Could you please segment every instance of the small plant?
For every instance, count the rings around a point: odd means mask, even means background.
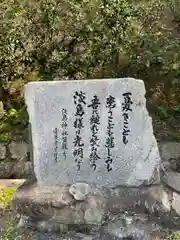
[[[0,204],[7,208],[10,208],[12,204],[13,196],[17,189],[18,188],[12,187],[8,187],[10,188],[2,188],[0,191]]]
[[[176,232],[174,233],[168,234],[165,236],[165,240],[180,240],[180,232]]]
[[[17,225],[13,222],[15,221],[10,221],[12,222],[8,222],[4,230],[3,235],[3,240],[18,240],[22,239],[20,233],[20,232],[15,226]]]

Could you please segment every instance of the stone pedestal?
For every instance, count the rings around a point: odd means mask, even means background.
[[[171,199],[171,192],[167,192],[161,185],[157,186],[137,188],[127,188],[105,189],[98,189],[85,183],[78,183],[70,185],[38,186],[36,180],[27,182],[20,186],[15,195],[14,194],[13,206],[17,213],[20,214],[21,218],[19,222],[19,227],[32,227],[39,231],[48,232],[54,232],[58,231],[65,232],[77,230],[89,229],[90,233],[92,230],[98,234],[100,234],[103,230],[103,234],[111,235],[118,234],[122,237],[126,237],[130,235],[134,236],[139,235],[147,236],[156,230],[161,229],[162,221],[166,221],[169,215],[171,207],[169,204]],[[136,239],[149,239],[151,238],[133,238]],[[98,238],[102,240],[107,238]]]

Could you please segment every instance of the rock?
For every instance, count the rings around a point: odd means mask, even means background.
[[[85,200],[88,194],[91,190],[91,188],[88,184],[84,183],[76,183],[72,185],[71,186],[69,189],[69,193],[74,196],[75,199],[79,201]]]
[[[29,180],[31,181],[27,181],[22,185],[20,186],[14,196],[14,200],[13,203],[18,206],[22,203],[20,202],[25,203],[26,200],[28,204],[29,203],[32,203],[30,202],[36,203],[42,206],[47,204],[53,206],[51,207],[61,208],[64,206],[69,206],[76,202],[75,201],[68,191],[68,187],[66,186],[50,186],[52,187],[46,186],[38,186],[36,180]]]
[[[34,175],[32,167],[32,163],[30,162],[18,161],[20,162],[18,162],[14,165],[13,172],[12,174],[17,178],[29,178],[33,176]]]
[[[159,186],[153,186],[148,189],[146,204],[147,209],[151,211],[150,212],[158,211],[159,212],[170,212],[171,208],[172,195],[172,191],[171,190],[166,188],[162,185],[157,185]]]
[[[159,143],[159,149],[161,156],[162,160],[165,161],[169,161],[169,159],[173,158],[178,159],[180,156],[180,142],[163,142]]]
[[[180,157],[178,158],[170,158],[169,161],[169,166],[171,170],[176,172],[180,173]]]
[[[166,190],[162,185],[159,185],[155,186],[136,188],[126,188],[120,187],[113,190],[109,195],[107,204],[108,210],[112,215],[115,215],[123,213],[124,211],[131,212],[143,213],[148,211],[149,213],[153,213],[157,211],[163,212],[169,212],[171,207],[172,191],[168,190]]]
[[[21,159],[27,156],[27,145],[26,143],[22,141],[23,142],[11,142],[9,145],[9,150],[11,154],[11,157],[14,159]]]
[[[83,224],[85,223],[84,218],[84,213],[80,206],[76,205],[75,206],[71,206],[65,207],[58,211],[56,211],[54,215],[51,219],[51,221],[68,225],[75,224]]]
[[[101,224],[103,221],[105,213],[104,212],[102,209],[94,208],[90,208],[86,210],[85,213],[84,217],[85,219],[86,224]]]
[[[165,173],[162,177],[161,179],[163,183],[164,183],[168,186],[170,187],[176,191],[180,192],[180,173],[175,172],[168,170],[170,171],[165,172]]]
[[[17,228],[24,228],[25,226],[25,228],[30,225],[30,222],[31,218],[25,215],[21,215],[20,219],[18,223]]]
[[[84,240],[93,240],[93,237],[91,236],[86,235],[86,237],[84,234],[83,239]]]
[[[65,234],[51,233],[40,232],[36,234],[37,240],[93,240],[93,237],[89,235],[84,234],[71,231],[72,232],[69,232]]]
[[[174,192],[173,192],[172,207],[179,216],[180,216],[180,195],[178,193]]]
[[[108,212],[107,205],[107,200],[101,196],[99,195],[95,195],[97,196],[88,196],[87,202],[87,206],[84,217],[86,222],[86,224],[102,224],[102,223],[104,219],[106,215],[107,217]]]
[[[62,224],[69,225],[75,224],[76,225],[85,223],[84,216],[85,203],[81,202],[77,202],[69,192],[68,186],[38,186],[36,181],[32,182],[26,182],[21,186],[18,189],[14,196],[13,203],[13,207],[16,212],[22,216],[27,216],[33,221],[30,221],[32,226],[32,222],[37,223],[34,225],[42,226],[43,223],[46,229],[50,224],[50,228],[54,227],[58,224]]]
[[[0,177],[1,179],[5,179],[12,178],[13,170],[13,163],[9,161],[3,161],[5,162],[1,162],[0,165]]]
[[[153,133],[152,120],[146,108],[145,87],[143,81],[131,78],[123,78],[119,79],[84,80],[70,81],[34,82],[28,83],[25,87],[25,99],[28,111],[32,131],[33,153],[36,177],[39,183],[50,185],[61,183],[70,184],[77,182],[86,182],[91,184],[95,183],[98,187],[109,187],[113,188],[122,185],[138,187],[144,184],[159,182],[159,167],[161,160],[156,140]],[[110,138],[114,140],[112,152],[113,156],[112,161],[108,156],[110,149],[106,147],[104,143]],[[93,118],[94,111],[93,109],[96,102],[96,113],[99,120],[95,127],[91,126],[93,122],[89,120]],[[82,139],[83,149],[77,148],[76,137]],[[79,108],[81,108],[81,122],[78,126],[79,121],[78,114]],[[96,150],[98,162],[91,158]],[[76,198],[80,200],[85,199],[86,192],[79,197]],[[97,145],[97,149],[91,146],[91,142]],[[62,139],[62,132],[67,134]],[[93,136],[95,130],[98,138]],[[110,133],[108,130],[112,124]],[[118,114],[123,110],[122,114]],[[83,130],[83,125],[86,130]]]
[[[68,226],[65,224],[61,224],[57,222],[49,221],[42,221],[38,222],[36,227],[39,231],[44,232],[49,232],[53,233],[55,232],[59,232],[63,233],[68,231]]]
[[[0,120],[4,115],[5,113],[3,103],[4,102],[0,101]]]
[[[12,187],[17,188],[22,185],[25,181],[25,179],[0,179],[0,188],[6,188],[10,187],[10,188]]]
[[[130,216],[123,215],[121,218],[113,222],[108,223],[108,225],[104,227],[104,232],[107,233],[115,238],[119,239],[131,237],[131,239],[145,240],[149,240],[152,233],[153,232],[158,230],[159,231],[161,230],[160,226],[152,222],[150,222],[148,218],[143,216],[143,215],[134,216]],[[131,218],[131,221],[128,220]]]
[[[42,240],[65,240],[63,239],[62,238],[58,233],[56,233],[42,232],[38,232],[36,235],[36,238],[33,239]]]
[[[5,144],[1,143],[0,144],[0,157],[1,161],[3,159],[5,159],[6,155],[6,148]]]

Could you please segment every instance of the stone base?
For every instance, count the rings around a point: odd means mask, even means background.
[[[134,236],[134,239],[151,239],[147,237],[155,231],[160,230],[162,225],[169,221],[169,216],[171,208],[170,203],[172,195],[171,192],[165,190],[162,185],[140,188],[130,188],[124,187],[113,189],[96,189],[84,183],[77,183],[73,185],[59,186],[38,186],[36,181],[32,181],[30,182],[26,182],[19,187],[15,195],[14,194],[13,206],[15,210],[21,217],[18,226],[21,227],[31,227],[44,232],[57,232],[55,231],[67,232],[71,230],[90,232],[94,231],[97,234],[112,236],[116,236],[116,239],[121,239],[128,236]],[[110,238],[104,238],[93,238],[96,239],[112,239]]]

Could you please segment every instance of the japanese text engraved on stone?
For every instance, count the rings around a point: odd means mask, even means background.
[[[136,186],[144,182],[152,179],[155,169],[159,166],[160,158],[156,141],[153,134],[152,121],[146,109],[145,89],[143,81],[130,78],[124,79],[85,80],[81,81],[62,81],[30,83],[26,85],[25,92],[25,96],[32,129],[35,174],[39,183],[53,184],[56,183],[70,183],[78,181],[84,181],[98,184],[102,186],[132,185]]]
[[[97,166],[97,162],[100,158],[98,151],[100,145],[99,144],[100,139],[99,138],[99,130],[100,120],[99,109],[100,101],[97,95],[94,95],[92,99],[91,98],[91,103],[87,106],[90,108],[92,108],[92,114],[89,120],[90,122],[90,127],[92,134],[91,138],[90,139],[90,143],[91,149],[90,153],[89,158],[90,163],[93,170],[94,171],[96,170]]]
[[[80,166],[83,160],[84,155],[83,152],[84,145],[83,140],[81,134],[83,127],[84,129],[83,121],[83,117],[85,113],[84,108],[85,104],[86,106],[85,97],[86,99],[85,92],[84,94],[81,90],[80,92],[76,91],[73,97],[74,99],[74,103],[76,107],[75,117],[76,117],[74,122],[73,125],[76,130],[75,135],[73,142],[74,146],[73,156],[75,157],[75,162],[77,163],[77,167],[78,171],[80,170]]]

